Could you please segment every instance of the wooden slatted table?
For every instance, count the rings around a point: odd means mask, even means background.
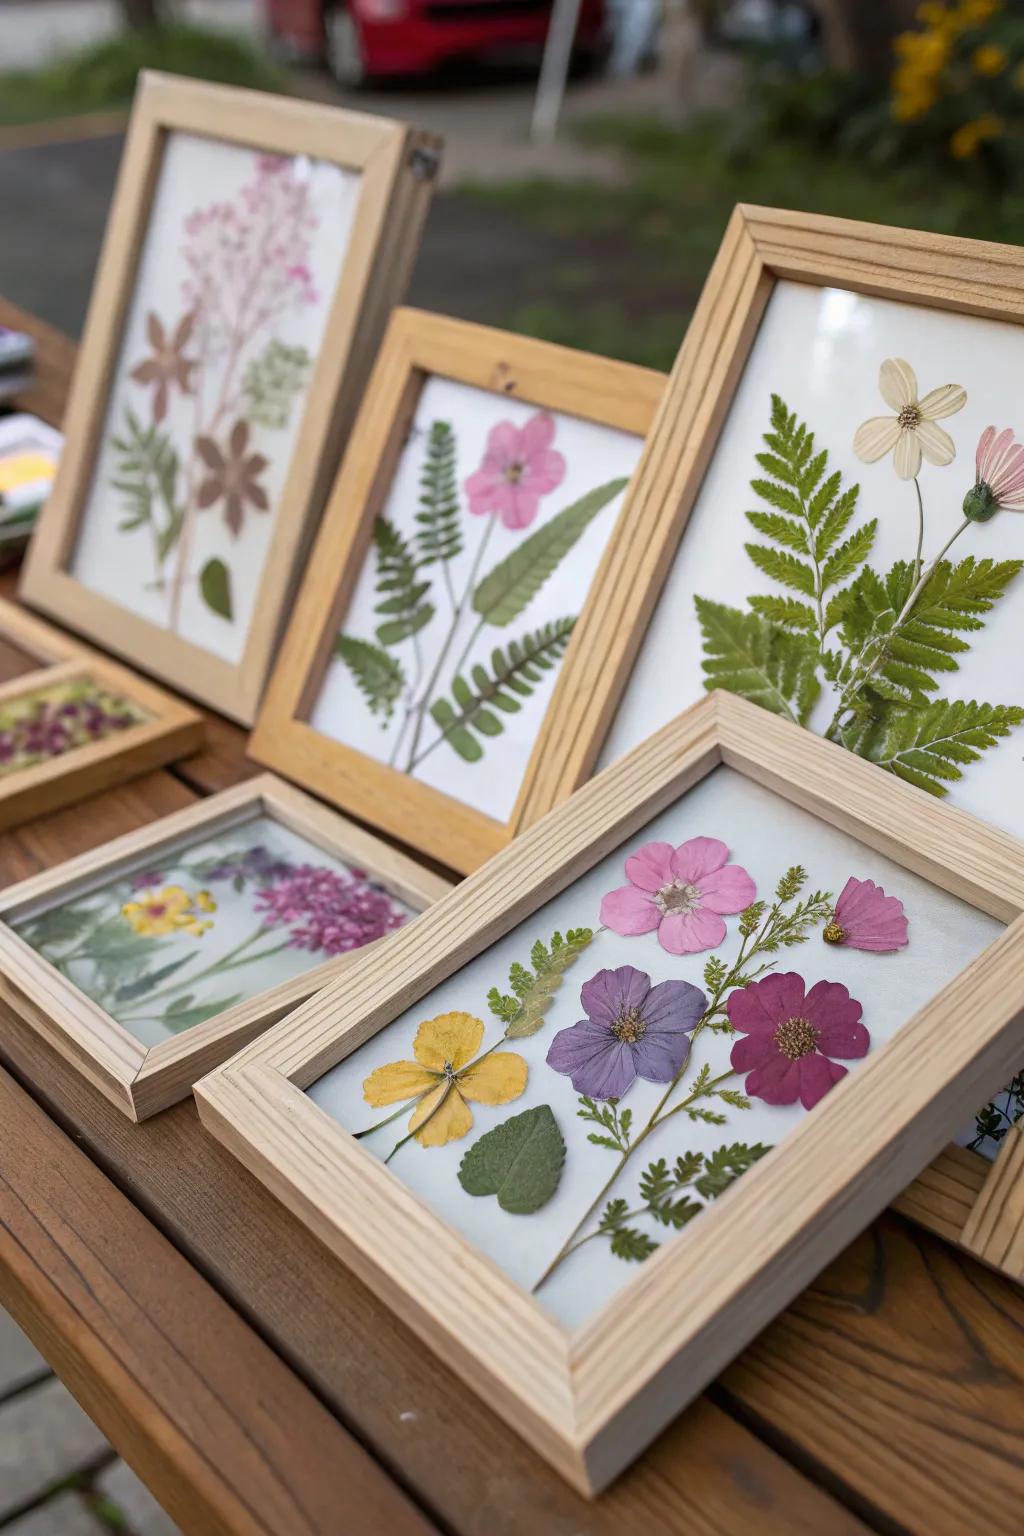
[[[662,1437],[604,1497],[589,1505],[571,1491],[202,1130],[190,1102],[132,1126],[9,1013],[0,1014],[0,1299],[188,1536],[415,1536],[432,1531],[485,1536],[861,1536],[868,1531],[943,1536],[1018,1527],[1024,1494],[1024,1293],[891,1213],[874,1225]],[[176,766],[0,837],[0,883],[8,884],[250,774],[241,731],[211,717],[206,750]],[[31,403],[54,420],[64,397],[74,348],[54,332],[33,325],[44,343],[42,376]],[[18,674],[26,659],[0,646],[0,678]],[[0,324],[32,323],[0,301]]]

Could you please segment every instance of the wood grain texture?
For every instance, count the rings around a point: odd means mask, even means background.
[[[0,1005],[0,1053],[19,1074],[32,1081],[43,1103],[109,1174],[275,1348],[450,1532],[463,1536],[520,1536],[531,1529],[547,1536],[678,1536],[681,1529],[711,1536],[866,1536],[860,1520],[706,1399],[680,1418],[600,1502],[589,1505],[567,1486],[403,1326],[382,1300],[347,1271],[200,1126],[192,1103],[180,1104],[142,1126],[133,1126],[43,1042]],[[894,1498],[889,1514],[897,1520],[901,1506]],[[965,1501],[978,1491],[967,1484]],[[862,1454],[872,1454],[868,1434]]]
[[[1024,1002],[1024,848],[1014,839],[901,784],[881,784],[872,765],[742,700],[713,693],[585,787],[385,946],[359,958],[345,976],[195,1088],[202,1121],[347,1264],[391,1302],[411,1326],[582,1492],[599,1492],[754,1334],[940,1150],[951,1127],[1016,1069]],[[721,762],[952,893],[1010,923],[1009,928],[848,1077],[678,1243],[664,1245],[617,1296],[571,1336],[470,1239],[452,1229],[302,1090],[574,881]]]
[[[448,795],[313,729],[308,722],[370,546],[374,522],[384,507],[425,381],[435,376],[642,436],[648,431],[664,389],[665,377],[654,371],[462,321],[409,309],[394,312],[372,374],[353,435],[353,448],[342,463],[282,648],[258,717],[250,748],[254,757],[423,853],[467,874],[504,846],[522,825],[534,778],[547,767],[552,716],[548,711],[538,733],[517,803],[505,824]],[[621,562],[634,551],[635,535],[623,509],[610,536],[604,559]]]
[[[1024,1283],[1024,1128],[1018,1124],[1008,1131],[962,1232],[961,1239],[965,1247],[979,1258]]]
[[[24,570],[21,591],[27,600],[198,699],[247,724],[253,719],[285,615],[390,306],[398,297],[414,252],[433,180],[417,171],[427,150],[437,165],[440,146],[408,125],[320,104],[146,72],[141,73],[67,410],[66,442],[54,488],[39,519]],[[285,155],[309,155],[360,173],[358,202],[305,400],[241,658],[233,664],[84,586],[72,573],[71,562],[78,525],[85,512],[119,351],[168,134],[183,132]]]
[[[207,1536],[336,1536],[340,1487],[345,1489],[345,1531],[425,1536],[433,1529],[359,1446],[174,1248],[8,1076],[0,1072],[0,1297],[121,1454],[143,1477],[185,1533]]]

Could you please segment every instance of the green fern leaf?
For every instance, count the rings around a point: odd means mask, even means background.
[[[771,595],[750,597],[749,602],[751,610],[773,623],[795,630],[816,632],[818,623],[817,616],[811,607],[795,598]]]
[[[967,701],[935,700],[920,710],[897,709],[885,713],[856,745],[859,752],[881,767],[938,797],[947,794],[947,785],[960,779],[964,767],[978,760],[982,753],[1009,735],[1011,729],[1024,723],[1024,708]]]
[[[405,686],[405,676],[400,662],[386,651],[365,640],[340,634],[334,642],[334,652],[347,666],[373,714],[382,716],[384,722],[389,720]]]
[[[596,515],[625,488],[627,480],[621,477],[601,485],[558,513],[520,543],[480,581],[474,593],[472,609],[486,622],[496,626],[505,626],[520,616],[561,561],[572,549]]]
[[[750,543],[745,546],[747,554],[762,572],[783,585],[812,598],[817,595],[817,586],[814,572],[811,566],[788,552],[775,550],[767,546]]]
[[[442,421],[434,421],[429,430],[425,458],[420,478],[419,510],[415,516],[421,566],[453,560],[462,550],[462,527],[457,479],[455,434],[450,424]]]
[[[809,548],[805,528],[791,517],[786,517],[775,513],[755,511],[748,511],[746,515],[754,528],[759,532],[799,554],[809,554]]]
[[[695,602],[703,634],[706,659],[703,664],[706,689],[724,688],[800,724],[805,724],[821,690],[816,674],[817,646],[810,636],[790,633],[759,616],[696,597]]]
[[[375,632],[380,645],[395,646],[419,632],[435,614],[434,606],[425,600],[431,588],[431,581],[419,579],[420,562],[403,534],[385,517],[377,517],[374,524],[373,535],[377,558],[376,590],[379,600],[374,611],[384,619]]]
[[[870,554],[877,528],[877,520],[873,519],[859,528],[826,559],[822,569],[822,585],[824,590],[836,585],[854,574]]]
[[[483,748],[473,733],[489,737],[499,736],[505,728],[499,714],[516,713],[521,707],[518,698],[531,696],[544,674],[556,666],[568,645],[575,622],[573,617],[550,622],[504,648],[496,647],[491,654],[489,671],[479,663],[472,668],[472,684],[459,674],[451,683],[452,700],[442,697],[431,703],[430,714],[441,731],[441,738],[466,761],[475,762],[483,756]]]
[[[119,460],[112,483],[122,496],[124,519],[119,526],[121,531],[129,531],[153,523],[158,563],[162,564],[180,537],[185,509],[177,505],[175,497],[180,466],[179,457],[169,437],[154,425],[143,426],[137,414],[127,407],[122,435],[112,437],[111,441]],[[167,520],[160,526],[155,515],[162,506]]]

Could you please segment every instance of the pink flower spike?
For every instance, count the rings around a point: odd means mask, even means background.
[[[727,865],[728,846],[716,838],[696,837],[675,848],[666,842],[649,842],[626,859],[625,872],[630,883],[603,896],[599,916],[604,925],[623,936],[636,936],[657,930],[660,944],[667,952],[677,955],[701,952],[719,946],[727,934],[724,916],[741,912],[755,899],[755,884],[747,872],[738,865]]]
[[[902,903],[898,898],[886,895],[883,889],[870,880],[860,880],[850,876],[838,900],[832,918],[823,931],[823,939],[829,944],[880,953],[894,952],[908,945],[908,923]]]
[[[481,467],[464,482],[470,512],[477,515],[497,515],[509,529],[523,529],[536,518],[541,498],[560,486],[565,476],[566,466],[564,456],[552,448],[557,426],[550,415],[540,411],[518,429],[512,421],[500,422],[490,429]]]

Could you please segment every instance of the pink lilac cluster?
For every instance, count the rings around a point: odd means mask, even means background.
[[[186,240],[181,252],[189,274],[183,284],[184,301],[215,337],[251,336],[276,315],[287,310],[317,302],[319,297],[309,265],[312,237],[320,222],[311,206],[309,182],[298,174],[294,160],[272,156],[259,156],[253,180],[242,189],[236,202],[220,201],[192,213],[185,221]]]
[[[321,867],[302,865],[256,894],[255,903],[267,926],[289,925],[292,947],[335,955],[356,949],[381,937],[402,925],[406,918],[382,888],[368,881],[363,871],[356,870],[347,876]]]
[[[138,716],[115,699],[88,698],[80,701],[67,701],[59,704],[47,699],[40,699],[31,710],[0,731],[0,767],[11,769],[26,766],[38,760],[54,758],[74,748],[99,740],[138,723]]]

